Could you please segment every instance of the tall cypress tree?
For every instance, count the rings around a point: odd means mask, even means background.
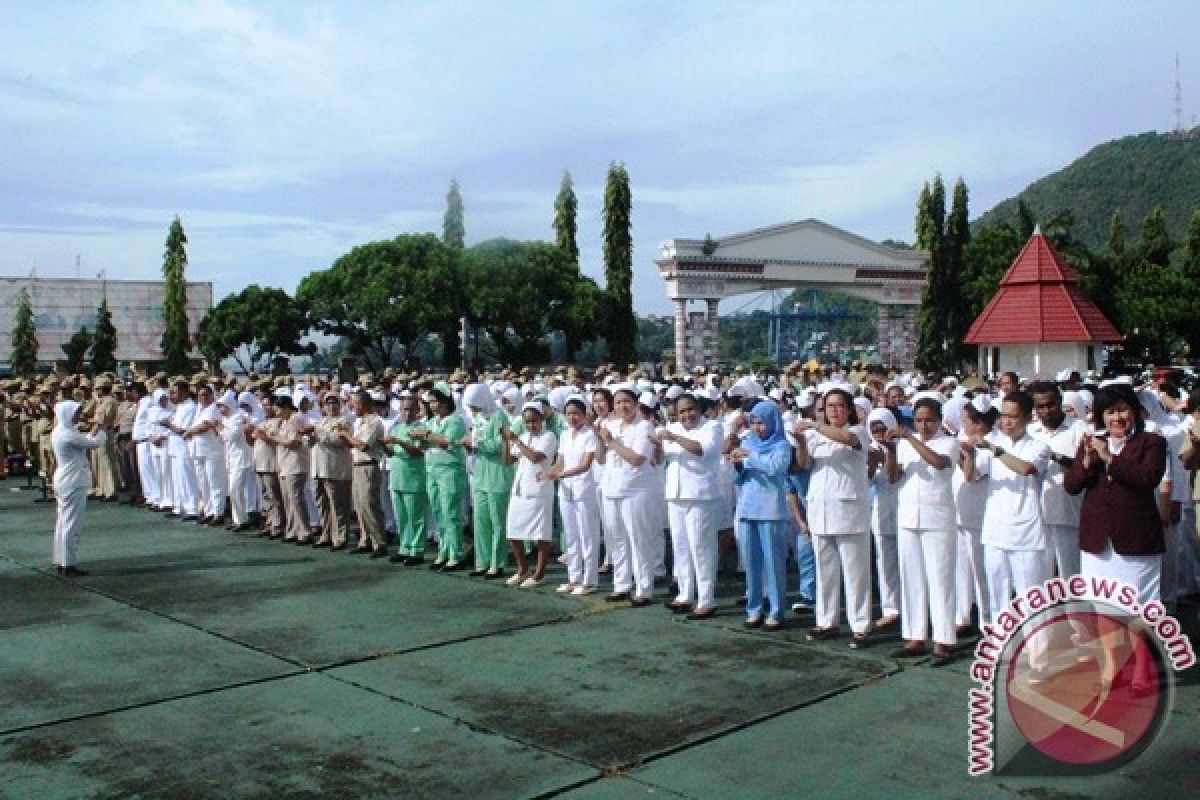
[[[606,287],[611,307],[607,340],[610,359],[619,364],[632,362],[636,356],[636,320],[633,312],[631,287],[632,277],[631,198],[628,173],[623,163],[613,162],[608,169],[604,199],[603,254],[605,267]]]
[[[579,252],[577,241],[577,199],[573,187],[573,182],[569,171],[564,170],[559,191],[556,197],[554,205],[555,214],[554,221],[555,240],[557,245],[569,254],[574,261],[578,264]]]
[[[945,241],[945,190],[941,176],[937,175],[932,183],[926,183],[919,196],[916,223],[916,235],[917,247],[929,253],[930,264],[920,306],[917,313],[917,342],[916,365],[925,370],[939,370],[953,362],[947,325],[949,317],[946,301],[951,278],[948,274]]]
[[[14,374],[20,376],[30,376],[35,374],[39,344],[37,340],[30,295],[27,288],[22,288],[18,295],[14,329],[12,337],[13,349],[10,360]]]
[[[87,353],[93,342],[93,335],[82,325],[77,333],[73,334],[66,344],[62,345],[62,350],[65,355],[65,369],[68,374],[80,374],[84,372]]]
[[[1014,226],[1023,245],[1032,236],[1037,224],[1035,215],[1025,202],[1023,198],[1018,197],[1015,222]]]
[[[115,355],[117,347],[117,332],[112,321],[112,316],[108,306],[106,297],[103,297],[100,305],[97,310],[97,320],[92,343],[92,363],[94,371],[98,374],[102,372],[113,372],[118,368]]]
[[[163,266],[164,286],[163,312],[165,324],[161,345],[164,357],[164,368],[171,374],[181,374],[189,370],[191,345],[186,310],[186,275],[187,257],[186,248],[187,238],[180,219],[177,215],[171,224],[166,241]]]
[[[1192,216],[1187,230],[1184,268],[1184,272],[1195,285],[1200,287],[1200,208],[1196,208]]]
[[[1171,253],[1175,246],[1167,229],[1163,208],[1157,205],[1147,215],[1143,223],[1139,245],[1139,255],[1144,261],[1162,267],[1168,266]]]
[[[945,335],[950,344],[950,355],[955,364],[962,360],[968,350],[962,341],[972,321],[967,315],[965,289],[968,278],[965,268],[964,251],[970,240],[968,209],[968,189],[960,176],[954,185],[950,212],[947,218],[944,238],[945,278],[942,301],[946,314],[946,324]]]
[[[443,243],[460,250],[465,247],[465,221],[464,208],[459,186],[456,180],[452,180],[446,196],[446,208],[443,223]]]

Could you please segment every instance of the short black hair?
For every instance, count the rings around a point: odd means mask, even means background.
[[[913,405],[913,416],[915,420],[916,412],[922,408],[929,408],[940,422],[942,418],[942,406],[940,402],[934,398],[926,396],[918,399]]]
[[[1028,389],[1029,395],[1044,394],[1053,394],[1060,402],[1062,396],[1061,391],[1057,384],[1051,381],[1045,380],[1040,380],[1031,384]]]
[[[1132,386],[1125,383],[1115,383],[1099,388],[1094,397],[1093,416],[1097,429],[1104,430],[1103,415],[1110,408],[1121,403],[1125,403],[1130,407],[1135,419],[1135,432],[1139,432],[1144,429],[1144,409]]]
[[[1009,393],[1003,398],[1003,402],[1007,403],[1011,402],[1017,404],[1025,416],[1032,416],[1034,405],[1032,395],[1028,392],[1022,390],[1018,390]]]

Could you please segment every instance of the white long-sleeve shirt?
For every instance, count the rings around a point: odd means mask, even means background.
[[[74,401],[62,401],[55,407],[56,423],[51,436],[51,441],[57,465],[53,478],[55,490],[60,493],[87,488],[91,486],[91,472],[87,456],[87,450],[102,447],[106,440],[106,434],[102,429],[94,434],[83,434],[74,427],[74,417],[80,405]]]

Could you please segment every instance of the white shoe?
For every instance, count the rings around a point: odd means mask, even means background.
[[[519,573],[515,573],[505,581],[506,585],[511,586],[515,586],[521,583],[526,577]]]
[[[593,594],[596,590],[595,587],[581,585],[576,587],[570,592],[574,596],[580,596]]]
[[[567,564],[567,557],[565,553],[557,557],[557,562],[561,564]]]
[[[565,583],[560,585],[556,588],[556,592],[564,594],[570,593],[577,587],[573,584],[569,583]]]
[[[535,588],[541,586],[544,580],[530,577],[524,580],[518,587],[524,589]]]

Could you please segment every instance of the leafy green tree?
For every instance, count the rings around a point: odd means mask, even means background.
[[[295,298],[307,314],[310,326],[328,335],[345,337],[350,352],[363,358],[372,369],[394,364],[401,351],[406,359],[414,350],[418,340],[431,333],[441,333],[444,341],[449,330],[457,348],[456,326],[464,308],[464,294],[459,275],[459,250],[445,244],[433,234],[404,234],[393,239],[360,245],[338,259],[329,269],[308,274],[300,283]]]
[[[71,336],[67,343],[61,346],[66,357],[65,364],[66,372],[70,374],[79,374],[84,372],[87,352],[92,346],[93,337],[86,328],[81,326],[80,330]]]
[[[1163,268],[1169,264],[1171,254],[1175,247],[1167,228],[1164,213],[1161,206],[1157,206],[1150,211],[1143,222],[1139,244],[1139,255],[1143,260]]]
[[[1122,258],[1126,255],[1125,240],[1125,228],[1120,211],[1114,211],[1110,220],[1107,246],[1107,250],[1110,255],[1118,258]]]
[[[967,315],[965,307],[965,285],[967,274],[964,258],[964,251],[971,238],[968,213],[968,190],[961,177],[956,180],[953,190],[951,208],[947,217],[944,240],[945,280],[943,303],[946,312],[945,333],[949,346],[949,355],[953,363],[961,362],[967,355],[968,348],[962,342],[973,319]]]
[[[569,171],[564,170],[559,189],[554,205],[555,213],[554,222],[555,240],[557,245],[569,253],[573,262],[578,263],[579,255],[579,249],[577,243],[577,200],[573,185],[573,181]]]
[[[300,340],[307,332],[310,323],[303,307],[282,289],[251,285],[238,294],[227,296],[210,311],[201,323],[197,346],[214,368],[226,357],[233,357],[244,373],[272,365],[276,357],[286,354],[299,355],[313,355],[317,351],[314,343],[302,344]]]
[[[974,321],[997,291],[1001,279],[1019,252],[1024,243],[1018,236],[1014,228],[1007,224],[990,224],[979,228],[964,248],[964,264],[968,277],[964,286],[964,297],[970,321]]]
[[[550,355],[549,335],[558,330],[566,335],[568,352],[571,356],[584,339],[594,337],[598,315],[603,314],[603,293],[591,279],[578,274],[568,253],[556,244],[495,239],[475,245],[466,251],[463,264],[468,299],[468,317],[473,325],[486,335],[485,346],[491,345],[490,355],[502,362],[519,366],[546,360]]]
[[[92,364],[94,371],[98,374],[104,372],[114,372],[117,368],[116,352],[118,343],[117,336],[117,331],[112,321],[112,316],[107,303],[107,298],[103,297],[100,305],[97,310],[97,320],[93,337],[91,350]]]
[[[165,327],[161,343],[166,371],[173,374],[183,373],[189,370],[191,345],[186,308],[186,277],[187,257],[186,248],[187,238],[180,219],[177,215],[171,224],[166,241],[163,266],[164,284],[164,294],[163,311]]]
[[[609,296],[608,333],[607,340],[610,356],[615,362],[623,364],[633,361],[635,354],[636,320],[634,316],[631,290],[632,276],[631,195],[628,172],[623,164],[615,162],[609,166],[605,187],[603,222],[603,253],[605,268],[606,290]]]
[[[1184,275],[1200,287],[1200,207],[1192,215],[1187,231],[1186,236],[1184,266]]]
[[[916,222],[916,235],[917,247],[929,252],[929,267],[920,305],[917,314],[917,341],[916,364],[920,369],[939,370],[955,364],[955,347],[950,326],[957,312],[954,308],[958,277],[949,273],[945,229],[946,216],[944,183],[939,173],[931,183],[926,183],[919,194]]]
[[[463,202],[457,180],[452,180],[446,196],[446,208],[443,223],[443,242],[447,245],[461,250],[465,245],[465,216]]]
[[[14,328],[12,337],[13,349],[10,358],[14,374],[21,376],[32,376],[36,370],[39,345],[37,340],[31,300],[28,290],[23,287],[18,294]]]
[[[1026,241],[1032,236],[1036,226],[1036,217],[1034,213],[1026,203],[1023,197],[1018,197],[1014,224],[1016,233],[1022,242]]]
[[[1194,285],[1177,269],[1143,260],[1133,267],[1129,279],[1118,289],[1118,301],[1123,333],[1126,337],[1124,348],[1127,360],[1165,363],[1181,350],[1194,318]]]

